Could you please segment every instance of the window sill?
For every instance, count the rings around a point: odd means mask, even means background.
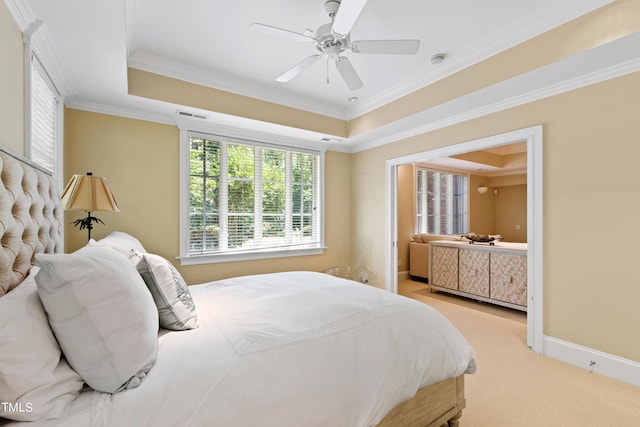
[[[244,261],[302,256],[317,255],[323,254],[325,247],[311,247],[309,248],[267,250],[247,252],[211,254],[186,256],[175,257],[179,260],[181,265],[192,265],[216,263]]]

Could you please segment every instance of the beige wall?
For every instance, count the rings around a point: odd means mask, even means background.
[[[521,174],[504,176],[488,177],[471,175],[470,184],[470,231],[482,234],[501,234],[505,241],[527,243],[527,174]],[[480,194],[476,191],[478,186],[485,186],[490,187],[485,194]]]
[[[408,271],[410,267],[409,262],[409,243],[415,231],[415,196],[416,192],[415,183],[415,174],[413,165],[403,165],[398,168],[397,186],[398,188],[398,210],[397,214],[398,230],[398,272]]]
[[[21,32],[13,19],[4,2],[0,2],[0,9],[0,127],[0,144],[18,153],[24,153],[24,118],[23,85],[23,46]]]
[[[488,186],[489,179],[482,176],[470,175],[469,225],[469,231],[481,234],[497,234],[495,227],[495,214],[496,206],[494,196],[491,188],[484,194],[479,194],[477,190],[478,186]]]
[[[486,196],[492,199],[495,205],[494,229],[494,233],[502,235],[505,241],[527,243],[527,185],[516,185],[511,186],[495,187],[495,192],[487,192]]]
[[[640,216],[640,182],[636,176],[640,147],[637,143],[637,123],[640,110],[640,72],[629,75],[408,139],[355,154],[353,161],[353,176],[354,194],[362,195],[354,206],[354,232],[368,236],[375,242],[373,263],[380,269],[376,272],[383,275],[385,231],[385,160],[540,124],[543,124],[544,180],[544,334],[640,362],[640,346],[628,337],[637,336],[636,325],[640,324],[640,311],[636,308],[640,297],[635,260],[640,254],[632,236]]]
[[[99,212],[94,213],[107,224],[95,227],[92,237],[99,239],[114,230],[125,231],[139,238],[148,251],[159,254],[172,261],[190,284],[234,276],[296,269],[321,271],[338,264],[338,251],[340,239],[351,232],[351,215],[350,154],[326,152],[325,204],[326,236],[327,249],[324,255],[191,266],[181,266],[175,259],[179,254],[179,132],[176,126],[166,125],[71,109],[66,109],[65,114],[65,182],[74,174],[90,172],[107,178],[121,210],[119,213]],[[86,243],[87,233],[68,225],[65,230],[66,252],[73,251]],[[84,215],[84,212],[66,212],[66,224]]]

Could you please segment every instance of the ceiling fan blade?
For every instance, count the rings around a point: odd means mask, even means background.
[[[339,39],[343,39],[347,37],[351,30],[354,24],[367,2],[367,0],[342,0],[335,16],[332,28],[332,32],[333,36]]]
[[[408,39],[406,40],[372,40],[356,41],[351,43],[351,48],[354,53],[375,54],[395,54],[412,55],[418,52],[420,45],[420,40],[414,39]]]
[[[338,57],[336,60],[336,67],[338,71],[341,75],[347,86],[351,90],[355,90],[360,88],[363,86],[363,82],[362,82],[354,68],[350,62],[347,57]]]
[[[306,58],[284,73],[277,78],[276,77],[276,81],[281,82],[287,82],[291,80],[315,63],[320,59],[321,55],[313,55]]]
[[[258,23],[252,23],[249,27],[249,29],[272,35],[283,37],[299,41],[306,43],[312,43],[317,42],[315,38],[309,35],[295,32],[288,30],[264,24]]]

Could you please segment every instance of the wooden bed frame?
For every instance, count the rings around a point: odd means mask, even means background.
[[[459,420],[466,405],[464,390],[464,374],[454,378],[447,379],[419,390],[413,398],[399,404],[387,414],[377,427],[439,427],[444,426],[455,427],[459,426]]]
[[[0,147],[0,176],[2,183],[0,187],[0,237],[2,244],[0,251],[0,281],[6,289],[0,288],[0,296],[19,284],[28,273],[35,254],[42,252],[48,253],[63,252],[64,245],[62,224],[64,213],[60,202],[58,184],[49,173],[22,156]],[[465,406],[464,379],[462,375],[458,377],[445,380],[419,390],[414,397],[398,405],[387,414],[377,427],[425,427],[458,426],[458,421]]]

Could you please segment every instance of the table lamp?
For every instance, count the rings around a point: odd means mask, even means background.
[[[92,211],[107,211],[120,212],[115,199],[107,183],[106,178],[93,176],[90,171],[85,175],[75,174],[66,186],[61,197],[62,206],[66,210],[85,210],[88,217],[79,219],[73,222],[73,226],[79,226],[80,230],[84,229],[88,229],[88,240],[91,240],[91,231],[95,223],[105,223],[98,218],[91,215]]]

